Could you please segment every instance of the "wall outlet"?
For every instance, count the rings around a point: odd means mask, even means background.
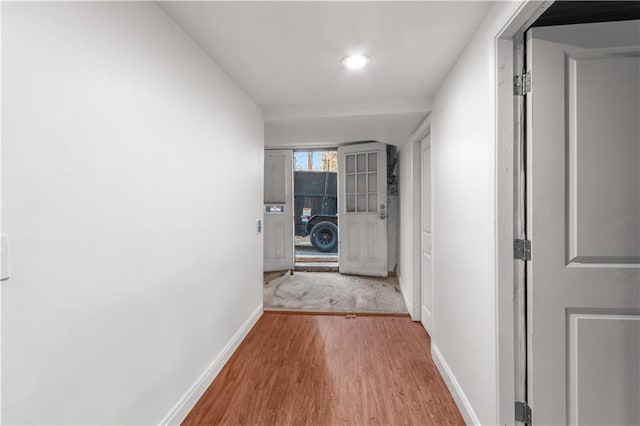
[[[8,236],[3,233],[0,237],[0,260],[1,258],[0,267],[0,281],[4,281],[9,279],[10,275],[9,250],[9,245]]]
[[[257,218],[256,227],[257,234],[260,234],[262,231],[262,220]]]

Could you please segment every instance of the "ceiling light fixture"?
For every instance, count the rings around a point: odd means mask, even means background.
[[[341,63],[346,68],[352,70],[360,69],[365,67],[369,63],[370,59],[369,57],[361,54],[357,54],[355,55],[351,55],[344,58]]]

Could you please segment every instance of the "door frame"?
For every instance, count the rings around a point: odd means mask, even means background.
[[[494,121],[491,131],[494,141],[494,177],[495,189],[494,210],[495,262],[494,266],[497,328],[496,352],[497,356],[498,410],[500,424],[524,424],[515,420],[515,401],[526,401],[526,279],[524,262],[514,259],[514,239],[524,237],[525,212],[524,147],[524,97],[514,95],[513,81],[517,70],[522,70],[524,65],[524,52],[523,47],[524,33],[538,17],[552,5],[554,1],[525,1],[505,5],[497,24],[488,31],[493,43],[493,75],[491,81]]]
[[[429,133],[430,126],[428,127],[424,136],[419,137],[411,143],[412,181],[413,181],[412,194],[413,221],[412,228],[414,231],[412,237],[412,258],[413,270],[412,274],[413,282],[413,306],[411,307],[411,316],[413,321],[422,321],[422,245],[421,240],[422,226],[421,222],[422,212],[422,188],[421,175],[422,171],[421,152],[422,141]]]
[[[411,229],[411,249],[412,281],[411,285],[412,297],[412,302],[411,306],[407,306],[412,320],[418,322],[422,321],[422,225],[421,221],[422,215],[422,189],[422,143],[425,138],[431,134],[431,117],[430,113],[412,135],[407,144],[409,151],[411,166],[410,176],[412,184],[411,191],[412,220]],[[406,297],[404,302],[408,305]]]
[[[422,154],[421,147],[422,140],[431,133],[431,113],[429,113],[410,137],[406,145],[407,153],[410,157],[411,201],[412,212],[411,235],[411,257],[412,279],[411,285],[412,299],[413,299],[410,307],[407,298],[404,299],[410,314],[412,320],[418,322],[422,320],[422,275],[421,260],[422,246],[421,237],[422,227],[421,223],[422,207],[421,160]]]
[[[332,145],[328,147],[298,147],[297,145],[286,149],[292,149],[292,162],[291,175],[292,189],[291,193],[292,203],[293,217],[294,237],[292,241],[294,256],[294,269],[295,269],[297,261],[295,239],[296,233],[295,199],[295,180],[296,152],[317,152],[338,151],[338,145]],[[338,189],[339,191],[339,183],[337,180],[336,196],[336,207],[338,204],[339,198]],[[338,254],[339,252],[339,240],[338,242]],[[339,256],[337,262],[339,266]],[[336,208],[336,215],[338,208]]]
[[[418,235],[419,257],[417,268],[419,286],[418,299],[418,310],[420,314],[420,320],[427,332],[431,334],[433,330],[433,284],[433,244],[431,244],[430,252],[431,264],[431,317],[426,320],[424,312],[424,281],[423,283],[424,276],[422,268],[423,252],[424,252],[423,241],[424,243],[423,234],[425,226],[424,220],[425,204],[425,188],[423,185],[423,175],[425,171],[424,152],[429,150],[429,193],[428,205],[430,222],[429,226],[431,239],[433,242],[433,185],[431,145],[431,132],[429,127],[425,136],[415,143],[417,151],[417,161],[418,184],[413,189],[418,191],[417,200],[419,204],[418,227],[419,231]]]

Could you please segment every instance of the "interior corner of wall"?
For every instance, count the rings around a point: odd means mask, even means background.
[[[443,355],[439,350],[436,344],[432,339],[431,350],[433,360],[453,397],[464,419],[466,425],[480,425],[481,423],[475,412],[462,387],[456,378],[453,372],[447,363]]]
[[[408,289],[406,288],[407,284],[405,280],[403,280],[402,275],[398,273],[398,281],[401,295],[408,311],[411,312],[413,311],[413,300],[411,292],[411,288]]]
[[[185,393],[158,424],[163,425],[176,425],[182,423],[196,403],[208,388],[234,353],[240,344],[260,318],[264,312],[262,300],[220,352],[212,361]]]

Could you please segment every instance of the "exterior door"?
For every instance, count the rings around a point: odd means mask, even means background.
[[[534,424],[639,425],[640,418],[640,20],[532,28],[527,34],[527,66],[531,73],[531,91],[526,95],[527,111],[527,233],[532,245],[531,261],[527,263],[528,367],[528,398]]]
[[[421,141],[421,251],[421,321],[426,330],[431,334],[432,326],[433,281],[432,270],[432,222],[431,218],[432,206],[431,181],[431,156],[430,135],[428,135]]]
[[[338,148],[338,178],[339,198],[338,207],[339,269],[340,273],[373,276],[388,276],[387,231],[387,192],[386,145],[381,143],[365,143]]]
[[[291,150],[265,150],[264,191],[264,271],[290,270],[294,269],[294,230],[292,192],[292,168],[293,158]]]

